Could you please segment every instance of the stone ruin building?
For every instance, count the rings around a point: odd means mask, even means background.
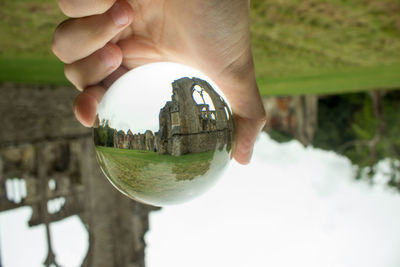
[[[146,150],[157,152],[160,154],[169,154],[174,156],[178,156],[189,153],[194,153],[210,151],[217,149],[222,149],[227,146],[231,146],[231,142],[233,133],[233,119],[230,110],[225,102],[206,81],[198,78],[190,78],[186,77],[172,82],[173,94],[170,99],[160,111],[159,116],[159,131],[153,134],[149,129],[143,134],[133,134],[130,129],[128,132],[114,130],[114,147],[127,149]],[[213,110],[204,100],[204,95],[208,95],[212,102]],[[203,100],[203,103],[197,103],[193,96],[197,92]]]
[[[47,256],[42,266],[60,266],[53,248],[50,227],[52,223],[77,214],[87,230],[89,238],[89,248],[81,266],[88,267],[92,266],[99,267],[119,266],[144,267],[144,253],[145,249],[144,236],[148,228],[148,213],[155,208],[134,201],[124,196],[112,186],[104,176],[96,161],[91,130],[80,125],[76,120],[70,105],[76,95],[76,89],[68,87],[55,87],[21,86],[0,84],[0,114],[2,114],[2,126],[0,130],[0,212],[27,206],[32,208],[32,214],[28,223],[30,227],[45,225],[45,239],[47,236]],[[57,208],[50,208],[49,203],[58,203]],[[0,266],[2,266],[2,256],[0,247]],[[21,257],[25,256],[21,250]]]
[[[177,156],[189,153],[195,153],[208,151],[212,151],[216,149],[222,149],[227,146],[231,146],[233,131],[233,118],[227,105],[223,99],[215,91],[208,82],[198,78],[191,78],[187,77],[174,81],[172,85],[173,89],[173,94],[171,98],[161,110],[159,116],[158,149],[159,154],[168,154]],[[210,105],[204,102],[203,94],[207,94],[211,100],[215,110],[211,110]],[[203,103],[197,103],[194,98],[196,91],[200,94],[203,99]],[[196,87],[200,89],[200,93],[196,89]]]
[[[118,148],[138,150],[147,150],[156,152],[158,147],[157,145],[156,138],[157,132],[155,136],[152,131],[148,130],[143,134],[133,134],[130,129],[125,135],[125,132],[121,130],[119,131],[115,130],[114,133],[113,140],[114,144],[114,148]]]

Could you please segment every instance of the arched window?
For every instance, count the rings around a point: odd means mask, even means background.
[[[231,119],[230,118],[230,113],[226,105],[224,108],[226,115],[227,120]]]
[[[208,93],[201,87],[199,85],[195,85],[192,90],[193,91],[192,96],[194,101],[198,104],[207,104],[209,107],[209,111],[215,111],[215,108],[212,100]]]

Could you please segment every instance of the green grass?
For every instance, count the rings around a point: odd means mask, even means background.
[[[69,84],[64,76],[63,65],[56,57],[52,55],[51,48],[52,35],[57,25],[66,18],[61,12],[57,5],[57,1],[49,0],[4,0],[0,2],[0,82],[7,82],[31,84],[44,84],[65,85]]]
[[[318,72],[329,72],[351,67],[362,67],[400,63],[400,15],[400,2],[396,0],[295,0],[289,1],[271,0],[267,1],[261,0],[252,0],[251,5],[251,26],[252,40],[258,76],[272,77],[277,76],[290,76],[294,73],[299,74],[306,74]]]
[[[108,147],[97,146],[96,149],[101,152],[106,153],[109,155],[117,157],[126,157],[133,160],[139,160],[144,162],[153,164],[160,163],[188,164],[196,163],[201,162],[207,161],[211,159],[213,155],[213,151],[207,152],[195,153],[182,155],[177,157],[170,155],[164,154],[166,155],[161,155],[155,152],[144,150],[140,150],[120,149],[116,148]]]
[[[212,174],[216,171],[211,168],[211,162],[219,162],[224,165],[229,158],[226,152],[216,153],[214,151],[188,154],[176,157],[169,155],[160,155],[156,152],[124,149],[96,146],[97,157],[99,162],[107,176],[117,188],[131,197],[139,200],[150,201],[150,203],[163,204],[179,201],[189,197],[191,192],[195,194],[202,192],[204,188],[213,183],[217,176]]]
[[[57,1],[51,0],[1,0],[0,5],[0,57],[6,57],[11,58],[15,56],[21,58],[29,57],[30,58],[37,58],[51,56],[51,45],[52,35],[56,27],[65,17],[58,8]]]
[[[270,95],[316,94],[321,94],[344,93],[369,90],[370,89],[396,89],[400,88],[400,64],[393,64],[393,65],[352,68],[311,75],[306,75],[275,77],[258,76],[257,79],[260,89],[261,94],[265,96]],[[11,82],[31,84],[40,84],[69,85],[70,83],[66,80],[63,70],[63,64],[53,57],[43,58],[0,58],[0,82]]]
[[[396,0],[295,0],[291,1],[271,0],[251,0],[251,36],[256,68],[256,75],[262,95],[279,95],[306,93],[340,93],[381,88],[385,89],[400,88],[400,2]],[[56,26],[65,18],[57,7],[57,1],[49,0],[2,0],[0,4],[0,82],[8,82],[32,84],[69,84],[64,77],[62,65],[52,54],[50,50],[52,35]]]
[[[63,85],[68,85],[70,84],[64,76],[64,65],[54,57],[47,56],[49,57],[36,58],[24,57],[0,57],[0,82],[9,82],[29,84],[40,84]]]
[[[260,89],[261,95],[284,95],[307,94],[331,94],[346,93],[369,90],[376,89],[400,89],[400,64],[392,64],[394,65],[368,67],[350,68],[346,70],[341,70],[312,75],[305,75],[282,77],[258,77],[257,79]]]
[[[288,1],[272,0],[268,1],[254,0],[251,3],[251,31],[257,78],[262,95],[313,93],[339,93],[382,88],[385,89],[400,88],[400,15],[400,2],[395,0],[298,0]]]

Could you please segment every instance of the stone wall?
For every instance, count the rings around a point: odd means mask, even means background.
[[[116,131],[115,129],[113,138],[114,142],[114,148],[140,150],[157,151],[157,145],[155,135],[151,132],[153,131],[148,130],[143,134],[132,134],[129,130],[128,134],[124,134],[126,133],[122,131]]]
[[[176,156],[184,154],[211,151],[224,146],[230,146],[233,133],[233,122],[229,109],[224,101],[213,89],[206,81],[195,78],[183,78],[173,82],[173,94],[170,101],[161,109],[159,117],[159,124],[160,124],[158,141],[160,154],[170,154]],[[210,97],[213,103],[215,110],[210,110],[209,105],[196,103],[193,98],[193,89],[195,85],[199,85]]]
[[[186,135],[178,134],[173,135],[171,139],[169,150],[172,155],[177,156],[190,153],[195,153],[218,150],[221,150],[225,148],[229,145],[231,145],[231,139],[232,132],[227,129],[223,130],[208,132],[202,132],[195,134]]]
[[[117,266],[144,267],[144,254],[145,248],[144,235],[148,228],[148,214],[152,208],[133,201],[123,195],[114,188],[103,175],[97,163],[90,129],[83,127],[76,121],[71,107],[77,92],[74,88],[65,87],[16,86],[9,84],[0,86],[0,112],[2,119],[2,126],[0,130],[0,211],[8,210],[24,206],[31,206],[33,210],[29,225],[45,224],[47,228],[50,223],[75,214],[80,216],[89,233],[89,251],[82,265],[101,267]],[[27,184],[27,194],[19,199],[8,198],[6,185],[12,179],[17,186]],[[65,197],[65,203],[56,213],[48,210],[47,202],[60,197]],[[45,267],[56,262],[56,255],[49,249]],[[48,187],[51,179],[56,187]],[[49,236],[47,242],[52,242]]]
[[[222,149],[227,146],[231,146],[233,134],[233,118],[227,105],[223,100],[206,81],[195,78],[183,78],[173,82],[173,94],[170,99],[160,111],[159,116],[159,131],[153,134],[149,129],[144,133],[133,134],[130,129],[128,132],[114,130],[114,148],[155,151],[161,154],[167,154],[175,156],[179,156],[184,154],[211,151],[218,149]],[[212,101],[215,110],[210,110],[209,104],[197,104],[193,98],[193,89],[195,85],[199,85],[208,94]]]

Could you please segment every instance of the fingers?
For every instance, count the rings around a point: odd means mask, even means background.
[[[91,127],[94,123],[98,104],[100,102],[106,91],[104,87],[97,85],[98,86],[93,86],[85,89],[82,93],[77,96],[73,105],[73,109],[76,117],[81,124],[87,127]]]
[[[103,80],[102,80],[101,84],[104,88],[108,88],[118,79],[127,72],[129,71],[126,67],[122,66],[121,66],[117,69]]]
[[[122,53],[119,47],[114,44],[109,43],[105,46],[91,55],[83,59],[70,64],[65,64],[65,75],[67,78],[77,89],[82,90],[88,86],[99,83],[108,76],[120,66],[122,59]]]
[[[86,17],[66,20],[58,26],[54,34],[52,51],[62,61],[69,64],[86,57],[103,47],[120,32],[132,22],[133,18],[133,11],[131,7],[126,1],[118,0],[107,13]]]
[[[248,164],[250,161],[252,155],[254,144],[258,135],[263,128],[266,122],[265,117],[257,119],[247,119],[236,115],[235,117],[236,129],[236,141],[233,150],[232,154],[236,161],[242,164]]]
[[[233,78],[225,82],[221,88],[229,88],[229,90],[225,90],[224,93],[230,103],[234,113],[236,130],[235,135],[235,140],[232,152],[232,156],[239,164],[248,164],[251,158],[254,144],[258,135],[263,128],[266,122],[266,116],[264,107],[255,78],[253,74],[243,82],[239,80],[236,84],[231,82]]]
[[[81,124],[87,127],[92,127],[95,121],[97,107],[104,95],[108,87],[117,79],[128,71],[125,67],[119,67],[111,74],[103,80],[101,84],[96,85],[85,88],[83,92],[78,95],[73,105],[73,109],[76,117]]]
[[[60,8],[63,12],[63,13],[69,17],[81,17],[104,13],[107,10],[113,5],[116,0],[58,0]]]

